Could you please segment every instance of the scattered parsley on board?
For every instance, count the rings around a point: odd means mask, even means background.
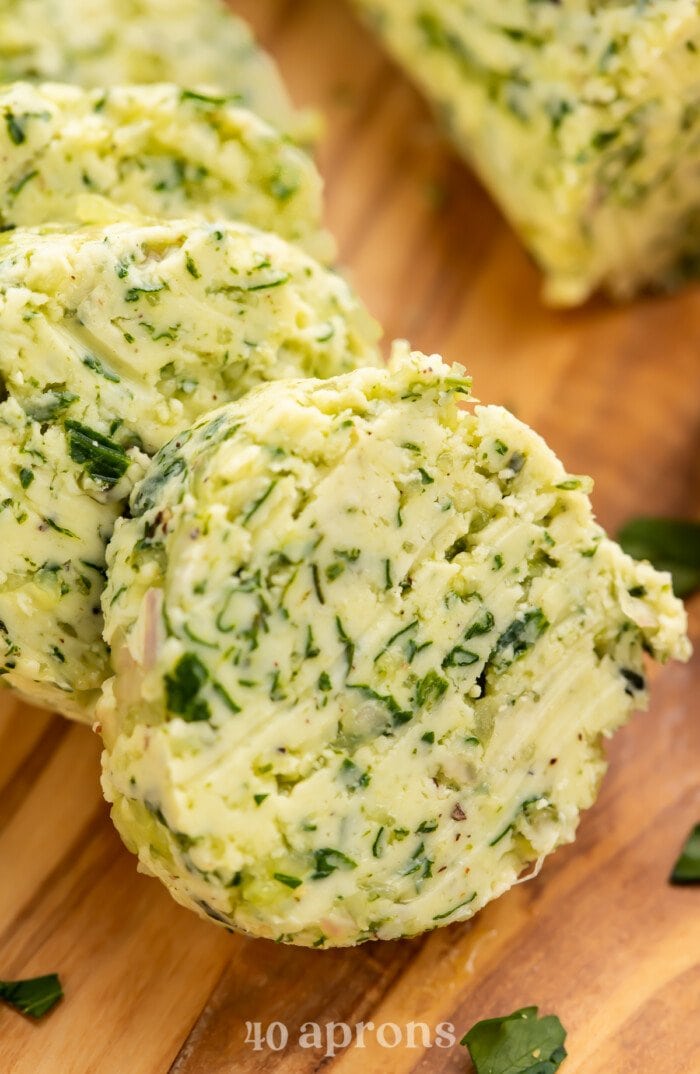
[[[678,885],[696,884],[700,883],[700,823],[697,823],[691,831],[685,843],[669,879],[671,884]]]
[[[0,999],[11,1006],[24,1015],[37,1019],[41,1018],[50,1011],[63,996],[63,990],[58,974],[51,974],[31,979],[15,981],[0,981]]]
[[[476,1023],[459,1042],[468,1049],[477,1074],[555,1074],[567,1055],[564,1045],[566,1032],[557,1016],[549,1015],[538,1018],[538,1007],[526,1007],[506,1016],[487,1019]]]

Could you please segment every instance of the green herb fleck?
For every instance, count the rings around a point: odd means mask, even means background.
[[[32,470],[27,468],[21,468],[19,472],[19,479],[22,488],[26,490],[34,480],[34,474]]]
[[[527,611],[515,619],[499,638],[495,646],[491,659],[492,664],[499,670],[503,670],[522,657],[535,643],[548,627],[549,623],[541,609],[535,608]]]
[[[101,361],[95,356],[90,354],[82,358],[82,363],[88,368],[95,372],[107,380],[114,383],[120,383],[121,379],[117,374],[105,367]]]
[[[700,824],[696,824],[690,833],[670,876],[670,882],[675,885],[700,884]]]
[[[453,648],[445,657],[442,662],[442,668],[455,667],[464,667],[472,665],[478,662],[480,658],[478,654],[459,645]]]
[[[345,758],[341,766],[340,773],[342,781],[350,792],[353,793],[361,788],[366,788],[369,784],[371,778],[369,772],[363,771],[352,761],[348,758]]]
[[[188,722],[204,721],[210,718],[209,705],[199,697],[200,691],[209,679],[209,672],[198,656],[192,653],[187,653],[180,658],[172,674],[167,674],[164,679],[166,692],[167,707],[170,712],[180,716]]]
[[[325,598],[320,583],[320,579],[318,565],[312,562],[311,566],[312,580],[316,596],[320,604],[325,604]]]
[[[469,640],[474,637],[483,635],[487,633],[494,627],[495,623],[494,616],[490,611],[486,609],[482,613],[480,617],[468,628],[464,635],[465,640]]]
[[[302,881],[300,878],[286,874],[276,872],[273,875],[277,881],[292,889],[295,889],[301,885]]]
[[[340,617],[336,615],[335,621],[338,638],[344,645],[347,668],[346,674],[349,674],[352,669],[355,651],[355,645],[347,634],[344,628]]]
[[[92,479],[108,488],[114,486],[128,469],[129,462],[127,454],[122,447],[115,442],[76,421],[70,420],[65,422],[68,440],[69,453],[72,460],[82,465]]]
[[[436,921],[443,920],[453,915],[458,910],[474,901],[477,893],[475,891],[471,896],[442,913],[433,916],[433,920]]]
[[[214,692],[229,710],[232,714],[237,714],[241,712],[241,708],[233,699],[221,683],[215,681],[212,684],[212,688]]]
[[[132,303],[137,302],[142,295],[147,296],[155,294],[167,288],[164,282],[145,283],[140,286],[135,286],[127,290],[124,297],[126,303]]]
[[[196,264],[189,253],[187,253],[185,261],[185,265],[188,272],[193,278],[197,279],[201,278],[201,273],[198,268]]]
[[[257,499],[256,499],[243,517],[243,522],[247,523],[266,501],[272,493],[277,484],[276,480],[270,483],[262,495]]]
[[[47,516],[43,519],[50,529],[63,535],[74,539],[78,539],[77,534],[67,528],[62,526],[52,518]]]
[[[322,848],[314,852],[314,860],[315,870],[312,874],[311,879],[322,879],[327,877],[336,870],[341,869],[349,870],[357,868],[357,863],[338,850],[331,848]]]
[[[420,707],[439,701],[448,688],[448,682],[434,670],[431,670],[417,683],[415,696],[416,704]]]
[[[11,140],[15,145],[19,145],[25,142],[26,138],[26,133],[24,128],[24,124],[11,110],[5,110],[5,120],[8,133]]]

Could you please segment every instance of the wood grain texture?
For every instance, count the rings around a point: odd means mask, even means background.
[[[666,885],[666,877],[687,829],[700,818],[698,706],[700,662],[655,672],[653,706],[613,740],[610,772],[599,802],[582,821],[578,842],[549,860],[538,879],[518,887],[466,924],[440,930],[423,939],[335,952],[302,951],[226,935],[176,906],[157,882],[139,877],[109,824],[98,786],[98,743],[91,733],[2,697],[0,741],[0,975],[8,977],[60,970],[67,999],[39,1026],[0,1008],[0,1074],[224,1074],[253,1071],[289,1074],[332,1069],[336,1074],[468,1072],[464,1049],[379,1048],[347,1049],[332,1060],[293,1044],[279,1052],[254,1053],[244,1042],[246,1020],[286,1022],[293,1039],[305,1021],[453,1022],[459,1035],[477,1019],[533,1003],[558,1013],[569,1030],[566,1074],[700,1074],[700,894]],[[596,477],[595,505],[602,522],[613,530],[630,515],[647,511],[688,515],[700,507],[700,289],[619,309],[600,301],[569,315],[546,310],[538,303],[539,277],[489,199],[445,144],[423,103],[338,0],[239,0],[232,6],[250,19],[277,56],[299,103],[320,103],[328,123],[319,158],[327,183],[329,224],[338,236],[343,264],[387,333],[468,365],[481,399],[506,404],[545,435],[573,471],[590,472]],[[692,614],[696,644],[700,636],[700,608]]]

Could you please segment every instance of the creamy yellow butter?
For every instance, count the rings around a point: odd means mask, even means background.
[[[71,85],[15,83],[0,88],[0,226],[5,229],[20,225],[33,226],[52,221],[111,222],[120,215],[102,199],[148,216],[178,218],[201,215],[210,219],[239,219],[299,244],[321,260],[331,260],[334,244],[322,227],[322,181],[311,158],[263,120],[224,97],[192,91],[170,84],[126,86],[87,90]]]
[[[574,838],[580,810],[592,805],[605,764],[601,743],[645,701],[644,650],[661,660],[688,657],[684,608],[672,594],[670,577],[625,556],[592,519],[588,479],[571,476],[537,434],[499,407],[459,408],[471,391],[464,370],[400,350],[392,370],[366,369],[328,380],[268,384],[199,421],[160,452],[131,497],[131,518],[119,521],[109,550],[104,612],[115,670],[99,709],[105,741],[103,786],[119,831],[146,871],[161,878],[178,901],[222,924],[280,941],[323,947],[410,935],[467,917],[513,884],[526,866]]]
[[[671,287],[698,274],[700,199],[696,178],[700,157],[700,5],[697,0],[564,0],[558,3],[545,0],[354,0],[374,24],[392,52],[433,101],[456,142],[495,197],[545,272],[545,297],[554,304],[575,305],[600,287],[623,299],[649,286]]]
[[[20,228],[5,234],[0,242],[0,375],[9,401],[1,405],[0,428],[9,462],[0,478],[0,521],[5,569],[0,580],[0,670],[4,682],[36,701],[88,720],[108,665],[99,606],[104,574],[104,551],[116,517],[124,510],[131,485],[146,459],[205,412],[265,381],[288,376],[330,376],[366,363],[378,363],[376,326],[343,280],[279,237],[234,222],[211,224],[189,220],[65,230]]]
[[[307,137],[315,124],[308,115],[293,108],[273,60],[257,45],[246,23],[219,0],[0,0],[0,80],[7,82],[25,79],[64,82],[100,87],[129,83],[170,82],[192,89],[214,89],[231,96],[234,101],[253,110],[275,126],[303,139]]]

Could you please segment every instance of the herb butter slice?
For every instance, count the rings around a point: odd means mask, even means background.
[[[486,0],[354,0],[375,25],[390,50],[434,102],[458,146],[475,167],[545,272],[545,297],[554,304],[575,305],[600,287],[623,299],[646,287],[669,287],[698,274],[700,263],[700,198],[696,178],[700,155],[700,5],[697,0],[564,0],[560,3],[511,0],[495,4]]]
[[[0,478],[0,528],[3,538],[3,574],[0,578],[0,673],[3,681],[36,702],[88,720],[108,665],[100,608],[106,543],[148,456],[206,412],[263,381],[288,376],[331,376],[364,363],[378,363],[376,326],[342,279],[276,236],[240,224],[178,221],[159,224],[121,224],[68,231],[21,228],[6,234],[0,244],[0,372],[8,398],[0,407],[0,435],[8,462]]]
[[[308,115],[293,108],[273,60],[257,45],[246,23],[234,15],[221,0],[0,0],[0,81],[8,82],[20,80],[57,81],[97,87],[131,83],[171,82],[194,89],[214,89],[256,112],[278,128],[301,138],[308,137],[314,124]]]
[[[299,244],[322,261],[332,259],[333,241],[322,229],[322,181],[311,158],[256,115],[225,98],[193,92],[174,85],[118,86],[109,89],[87,90],[71,85],[16,83],[0,88],[0,152],[3,164],[0,180],[0,225],[5,231],[19,225],[33,226],[56,221],[112,222],[118,214],[101,199],[132,208],[146,216],[179,218],[198,215],[213,219],[239,219]]]
[[[118,830],[145,870],[161,878],[178,901],[222,924],[276,940],[321,947],[408,935],[467,918],[513,884],[524,868],[574,837],[580,810],[592,804],[605,767],[601,743],[646,701],[643,651],[661,660],[689,655],[684,609],[672,593],[670,578],[630,559],[595,525],[588,496],[590,481],[570,475],[537,434],[497,406],[460,409],[471,388],[463,370],[400,350],[391,370],[362,369],[331,380],[266,385],[202,420],[161,451],[131,497],[131,519],[119,521],[109,550],[105,618],[115,669],[99,708],[105,743],[103,786]]]

